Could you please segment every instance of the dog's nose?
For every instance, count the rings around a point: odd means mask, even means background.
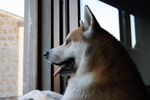
[[[48,56],[49,52],[47,51],[43,53],[44,57]]]

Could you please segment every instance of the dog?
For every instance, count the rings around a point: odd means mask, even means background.
[[[38,100],[149,100],[148,94],[145,88],[144,82],[142,80],[140,74],[137,69],[136,64],[132,60],[128,53],[121,42],[120,42],[100,26],[95,17],[87,5],[84,8],[84,22],[80,21],[81,26],[77,29],[69,34],[66,39],[66,42],[62,45],[58,47],[49,50],[44,53],[45,58],[52,64],[59,66],[58,70],[54,73],[55,78],[59,74],[63,76],[70,75],[74,73],[73,77],[69,79],[67,88],[64,95],[59,94],[51,91],[44,91],[34,90],[21,97],[19,100],[27,100],[31,99]]]

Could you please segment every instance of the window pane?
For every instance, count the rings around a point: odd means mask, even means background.
[[[134,16],[132,15],[130,15],[130,19],[131,23],[130,21],[131,27],[131,37],[132,47],[133,49],[136,43],[136,39],[135,28],[135,23]]]
[[[115,8],[100,1],[96,0],[81,0],[81,20],[85,20],[84,19],[83,15],[84,5],[88,5],[94,14],[101,27],[102,27],[106,30],[112,34],[119,40],[120,40],[119,29],[119,21],[118,14],[118,10]]]

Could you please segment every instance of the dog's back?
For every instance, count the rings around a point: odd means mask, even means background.
[[[96,62],[94,66],[96,67],[92,70],[94,70],[96,74],[95,73],[94,80],[96,80],[100,82],[95,84],[95,89],[99,89],[99,95],[102,100],[146,100],[148,99],[148,95],[143,82],[141,78],[140,74],[137,69],[136,65],[132,60],[120,42],[118,41],[111,35],[107,32],[104,30],[102,29],[98,31],[102,32],[94,37],[93,40],[93,49],[94,47],[93,54],[94,56],[89,60],[89,64],[93,63],[92,62]],[[91,61],[94,60],[96,61]]]

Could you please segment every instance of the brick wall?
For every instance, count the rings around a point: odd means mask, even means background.
[[[18,93],[18,62],[19,38],[19,27],[18,23],[23,22],[23,18],[12,14],[4,11],[0,10],[0,97],[16,96]]]

